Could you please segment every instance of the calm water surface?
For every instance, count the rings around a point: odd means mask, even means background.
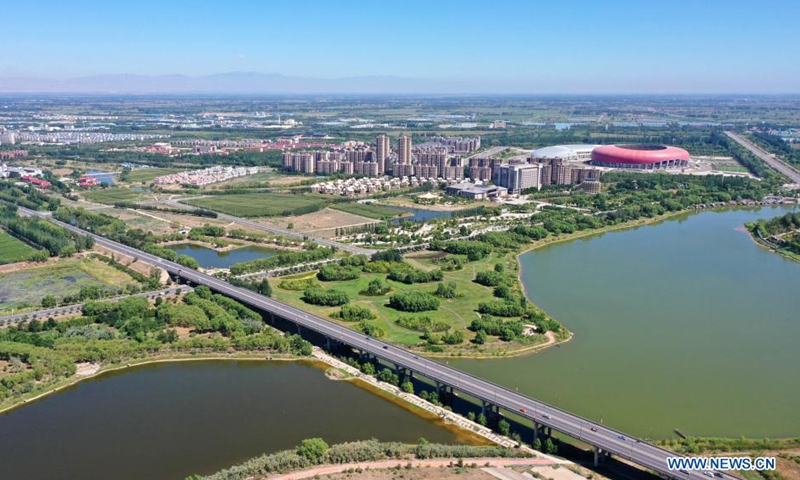
[[[93,480],[181,480],[191,473],[210,473],[261,454],[294,447],[304,438],[320,436],[330,443],[373,438],[388,441],[415,442],[421,435],[434,442],[458,442],[453,433],[398,406],[349,383],[328,380],[316,367],[293,362],[239,362],[229,361],[156,364],[104,375],[0,416],[0,477],[4,480]]]
[[[441,211],[421,209],[405,207],[389,207],[405,211],[413,215],[395,219],[392,222],[399,223],[406,221],[413,222],[422,222],[437,218],[448,218],[452,216],[452,211]]]
[[[529,252],[522,257],[522,278],[529,298],[576,333],[575,340],[537,355],[493,361],[462,360],[449,363],[582,415],[635,434],[655,438],[669,437],[675,428],[690,435],[761,436],[797,436],[800,429],[800,265],[758,247],[740,227],[747,221],[781,215],[790,209],[767,207],[757,210],[710,211],[631,230],[614,232]]]
[[[182,255],[187,255],[197,260],[201,267],[206,268],[228,268],[235,264],[273,256],[276,254],[276,250],[264,247],[256,246],[252,245],[221,252],[202,246],[189,243],[172,245],[167,247]]]
[[[91,170],[91,169],[86,172],[92,174],[99,174],[97,175],[92,175],[98,182],[105,183],[109,185],[115,185],[115,174],[102,174],[105,172],[98,170]]]

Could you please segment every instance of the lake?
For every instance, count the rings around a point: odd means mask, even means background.
[[[0,416],[0,477],[10,480],[61,480],[65,479],[98,480],[180,480],[193,473],[208,474],[261,454],[294,447],[304,438],[322,437],[330,444],[373,437],[385,441],[416,442],[420,436],[435,442],[458,443],[459,439],[454,433],[350,383],[328,380],[320,369],[305,363],[288,362],[203,361],[154,364],[102,375]]]
[[[102,171],[98,170],[93,170],[91,169],[86,172],[93,175],[91,176],[101,183],[105,183],[109,185],[115,185],[115,175],[111,173],[106,173]]]
[[[648,226],[603,234],[535,250],[521,256],[522,278],[528,297],[577,335],[571,342],[535,355],[501,360],[457,360],[450,364],[584,416],[637,435],[653,438],[669,438],[675,428],[688,435],[749,436],[794,436],[800,434],[800,414],[796,403],[800,395],[800,265],[759,247],[741,227],[745,222],[785,214],[790,208],[768,207],[746,210],[707,211]]]
[[[389,207],[405,211],[411,214],[410,216],[406,216],[402,218],[398,218],[393,220],[394,223],[411,222],[422,222],[437,218],[448,218],[452,217],[453,213],[452,211],[442,211],[421,209],[406,207]]]
[[[222,252],[213,249],[198,245],[189,243],[183,243],[166,247],[182,255],[187,255],[197,260],[201,267],[206,268],[228,268],[235,264],[273,256],[278,252],[277,250],[259,246],[251,245],[237,248]]]

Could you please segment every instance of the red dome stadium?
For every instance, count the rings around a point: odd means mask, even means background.
[[[619,168],[654,169],[686,166],[690,158],[689,154],[686,150],[670,146],[645,144],[641,145],[608,145],[595,148],[591,154],[591,164]]]

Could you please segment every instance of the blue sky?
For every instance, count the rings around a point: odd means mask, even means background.
[[[537,91],[763,92],[767,93],[800,92],[800,1],[603,1],[537,1],[533,0],[459,1],[334,1],[171,1],[139,0],[123,2],[28,0],[7,5],[0,33],[0,76],[32,76],[60,78],[99,74],[173,74],[200,75],[237,71],[247,71],[324,78],[378,75],[441,79],[467,79],[495,86],[524,84]]]

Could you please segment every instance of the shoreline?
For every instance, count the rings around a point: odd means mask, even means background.
[[[785,251],[782,249],[778,249],[768,244],[756,235],[745,225],[744,229],[750,238],[755,244],[771,253],[775,253],[784,258],[797,263],[800,263],[800,255]]]
[[[96,372],[86,375],[75,374],[58,382],[51,387],[31,397],[24,397],[5,407],[0,407],[0,415],[5,414],[13,410],[42,399],[87,380],[93,379],[105,374],[152,364],[198,361],[260,361],[269,362],[292,361],[314,363],[322,362],[311,357],[273,356],[268,357],[263,354],[266,352],[258,352],[258,356],[254,353],[222,354],[216,355],[210,354],[194,355],[189,353],[182,355],[146,358],[139,361],[101,366]]]

